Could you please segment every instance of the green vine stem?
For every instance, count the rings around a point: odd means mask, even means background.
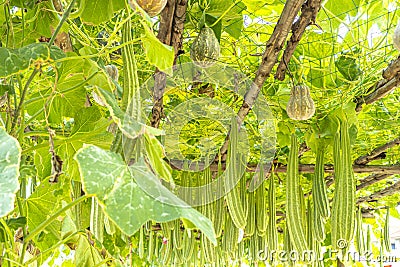
[[[26,215],[24,211],[22,203],[21,198],[24,198],[24,196],[18,196],[17,199],[17,203],[20,215],[23,217],[26,217]],[[24,240],[27,235],[27,227],[25,226],[23,227],[22,228]],[[21,253],[22,256],[20,260],[21,265],[23,262],[23,254],[25,253]],[[25,180],[21,181],[23,188],[25,185]],[[24,190],[20,190],[21,194],[25,194]],[[26,246],[24,243],[23,247],[24,251],[26,250]]]
[[[61,29],[62,26],[70,14],[74,5],[76,1],[77,0],[72,0],[66,11],[64,13],[60,21],[51,37],[50,42],[49,40],[48,47],[50,48],[54,42],[57,35]]]
[[[28,79],[28,80],[25,85],[21,94],[21,96],[20,101],[15,111],[14,117],[12,121],[11,128],[11,134],[14,130],[18,120],[19,114],[21,111],[24,101],[27,91],[30,85],[37,73],[39,73],[39,69],[37,68],[35,68]]]
[[[6,19],[7,23],[6,25],[7,27],[6,44],[8,48],[11,45],[9,44],[10,38],[10,32],[12,36],[11,40],[12,39],[14,42],[14,32],[13,28],[12,19],[10,13],[11,15],[10,3],[6,2],[4,6],[4,15]],[[14,43],[13,42],[12,47],[14,47]]]
[[[59,210],[51,216],[45,221],[43,222],[25,237],[25,240],[26,242],[30,240],[35,236],[45,229],[47,226],[61,214],[67,210],[78,204],[83,201],[89,198],[95,196],[93,195],[85,195],[81,197],[80,197],[69,203],[65,206]]]
[[[5,221],[3,217],[1,220],[0,218],[0,227],[2,227],[4,236],[4,240],[5,239],[0,248],[0,252],[2,256],[2,260],[4,261],[6,260],[10,262],[14,262],[14,261],[10,259],[10,251],[16,251],[15,243],[13,239],[14,239],[14,234]],[[16,264],[20,264],[18,263],[16,262]]]
[[[41,68],[35,68],[32,72],[25,85],[21,94],[20,102],[19,103],[15,111],[14,117],[11,125],[11,129],[10,131],[12,134],[14,130],[18,120],[19,114],[20,113],[24,103],[25,97],[29,87],[33,80],[35,76],[39,73],[40,69]],[[49,49],[50,48],[54,42],[56,37],[62,26],[68,17],[71,12],[76,0],[72,0],[70,4],[65,12],[62,17],[57,27],[52,35],[50,40],[48,44]]]
[[[31,232],[26,236],[24,236],[23,243],[23,247],[21,253],[20,259],[20,263],[22,264],[29,241],[33,239],[35,236],[41,232],[49,225],[59,216],[64,212],[69,209],[73,207],[83,201],[91,197],[93,197],[93,195],[85,195],[81,197],[80,197],[69,203],[67,205],[60,209],[43,222],[38,226]]]
[[[11,263],[15,265],[8,265],[11,266],[18,266],[25,267],[26,265],[21,264],[18,262],[17,262],[14,260],[7,258],[5,258],[5,257],[1,259],[6,260]]]
[[[30,259],[26,262],[25,261],[24,266],[27,266],[32,263],[36,261],[48,252],[50,252],[57,248],[63,244],[67,243],[67,241],[68,241],[77,235],[81,233],[81,231],[76,231],[78,232],[71,233],[65,236],[58,242],[49,248],[43,251],[37,255]]]

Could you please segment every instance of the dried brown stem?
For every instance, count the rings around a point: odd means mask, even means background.
[[[368,196],[362,197],[357,200],[357,203],[366,202],[372,202],[376,201],[381,198],[387,196],[392,195],[395,193],[399,192],[400,188],[400,180],[392,185],[383,189],[378,192],[372,194]]]
[[[248,114],[256,100],[261,89],[265,81],[271,73],[273,66],[276,64],[278,55],[281,50],[288,35],[295,18],[299,11],[304,1],[294,0],[287,0],[280,17],[276,25],[272,34],[266,44],[266,48],[262,57],[262,61],[259,67],[252,85],[245,95],[242,105],[237,115],[238,117],[237,121],[239,126],[242,124],[246,115]],[[227,152],[229,140],[228,136],[220,150],[220,154],[223,155]]]
[[[370,104],[375,102],[384,97],[397,87],[400,85],[400,78],[399,74],[395,74],[395,76],[389,80],[385,79],[383,79],[379,81],[368,90],[370,93],[367,95],[358,97],[355,101],[357,105],[356,106],[356,111],[359,112],[363,109],[362,108],[363,104]]]
[[[327,188],[331,186],[334,182],[334,176],[332,175],[328,175],[330,176],[325,177],[326,185]]]
[[[309,151],[312,148],[309,148],[305,142],[304,142],[300,144],[300,147],[298,155],[299,158],[305,153]]]
[[[370,162],[371,161],[382,158],[381,155],[388,149],[400,144],[400,136],[395,139],[381,146],[376,148],[373,150],[367,155],[361,156],[355,160],[354,164],[360,164],[358,165],[364,164],[364,165]]]
[[[389,80],[395,77],[400,70],[400,55],[398,58],[390,62],[387,68],[383,71],[382,76],[385,79]]]
[[[341,262],[339,258],[337,258],[337,267],[345,267],[345,265]]]
[[[359,190],[360,190],[373,184],[385,179],[390,176],[392,176],[389,174],[372,174],[368,176],[361,180],[359,185],[357,185],[356,189]]]
[[[287,44],[286,48],[277,69],[275,76],[276,79],[283,81],[285,77],[287,66],[297,46],[305,31],[306,27],[311,24],[315,24],[315,19],[319,10],[321,6],[321,0],[309,0],[305,3],[304,3],[301,9],[301,15],[299,19],[293,24],[292,29],[292,34],[290,39]]]
[[[167,4],[161,14],[161,19],[157,38],[163,43],[172,46],[175,52],[174,63],[175,65],[178,53],[182,46],[182,36],[186,14],[187,4],[187,0],[168,0]],[[157,69],[155,73],[155,78],[153,94],[153,102],[154,104],[152,110],[151,126],[158,128],[163,114],[163,96],[166,85],[166,74]]]

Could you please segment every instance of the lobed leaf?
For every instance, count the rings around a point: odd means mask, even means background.
[[[74,157],[78,164],[82,179],[83,189],[88,194],[93,194],[97,197],[105,212],[114,223],[127,235],[133,235],[143,224],[149,220],[153,220],[159,222],[165,222],[174,220],[180,218],[184,218],[195,224],[215,245],[216,241],[214,230],[211,221],[200,213],[191,207],[172,193],[160,183],[159,179],[149,170],[142,158],[132,166],[126,166],[121,156],[115,153],[103,150],[93,145],[82,147]]]
[[[58,47],[54,46],[50,48],[44,43],[35,43],[16,49],[11,49],[0,47],[0,77],[5,77],[24,70],[29,68],[35,61],[40,60],[48,61],[50,60],[54,60],[65,57],[65,54]]]

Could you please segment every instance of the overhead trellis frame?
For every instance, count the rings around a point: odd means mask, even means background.
[[[387,196],[392,195],[395,193],[399,192],[400,188],[400,181],[399,181],[379,191],[367,196],[362,197],[357,200],[357,203],[366,202],[370,202],[377,201],[377,199]]]
[[[279,53],[282,49],[289,33],[292,25],[302,5],[302,1],[288,0],[285,5],[276,26],[275,27],[273,32],[266,44],[266,48],[262,57],[262,61],[257,72],[252,85],[246,93],[244,97],[243,103],[237,114],[239,127],[243,123],[244,119],[250,111],[256,100],[266,80],[272,72],[272,69],[276,63]],[[222,155],[226,154],[228,147],[228,141],[229,137],[227,136],[225,143],[221,146],[220,153]]]
[[[276,79],[283,80],[291,57],[299,42],[307,26],[315,24],[315,19],[321,6],[321,1],[317,0],[309,0],[305,2],[292,0],[286,2],[277,24],[266,44],[266,48],[262,56],[262,61],[255,76],[253,85],[246,94],[242,105],[238,113],[238,124],[241,124],[253,105],[266,79],[271,73],[273,68],[277,62],[278,56],[283,47],[291,30],[292,35],[288,41],[278,66],[275,76]],[[185,14],[187,5],[187,1],[181,1],[169,0],[166,7],[161,15],[160,29],[158,37],[161,41],[174,47],[175,53],[175,62],[178,55],[182,42],[182,37]],[[381,80],[377,82],[368,90],[369,94],[365,96],[360,96],[355,99],[356,105],[356,111],[360,111],[363,105],[372,103],[382,98],[396,88],[399,84],[398,71],[400,71],[400,57],[390,63],[388,67],[383,71]],[[389,148],[399,144],[398,138],[372,151],[369,155],[361,156],[354,162],[353,169],[355,173],[373,173],[374,179],[364,180],[367,185],[384,179],[395,174],[400,174],[400,166],[364,165],[373,160],[379,159],[379,155]],[[154,103],[153,114],[151,121],[152,126],[158,127],[162,114],[162,98],[165,86],[165,74],[156,70],[155,79],[155,86],[153,98]],[[310,173],[314,172],[314,165],[310,164],[299,164],[299,171],[305,173]],[[222,160],[227,151],[229,135],[220,150]],[[286,166],[280,164],[276,164],[275,172],[286,172]],[[329,173],[333,173],[333,167],[329,165],[325,165],[325,172]],[[248,165],[246,170],[253,173],[256,169],[256,166]],[[215,163],[210,165],[212,170],[217,170],[217,164]],[[295,22],[295,17],[299,12],[301,8],[301,14]],[[304,152],[308,151],[306,145],[303,150]],[[359,186],[363,186],[363,182]]]
[[[384,154],[386,150],[400,144],[400,136],[395,139],[391,141],[390,141],[383,145],[378,147],[373,150],[367,155],[361,156],[355,160],[355,164],[364,165],[370,162],[371,161],[384,157]]]

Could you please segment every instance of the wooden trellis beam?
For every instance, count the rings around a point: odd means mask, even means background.
[[[356,189],[359,190],[385,179],[391,176],[390,174],[372,174],[368,176],[361,180],[360,181],[359,185],[357,185]]]
[[[398,193],[400,190],[400,180],[392,185],[370,195],[358,198],[356,201],[357,204],[364,202],[372,202],[376,201],[380,198]],[[380,181],[377,175],[376,179],[368,178],[368,177],[364,179],[360,185],[362,185],[364,180],[364,182],[365,186],[360,186],[362,187],[357,186],[357,191],[375,182],[376,182]],[[380,208],[364,208],[362,209],[363,217],[373,217],[373,212],[375,209],[379,209],[383,207],[378,207]],[[285,218],[285,213],[277,211],[277,216],[281,216],[280,217],[277,221],[279,222]],[[329,176],[324,179],[328,180],[327,187],[328,185],[328,187],[334,183],[328,183],[331,181],[333,177]],[[311,195],[311,192],[307,192],[309,193],[304,194],[304,197]],[[281,208],[285,206],[283,205],[282,204]]]
[[[398,165],[353,165],[353,169],[354,173],[368,173],[389,174],[400,174],[400,166]],[[311,164],[299,164],[299,172],[304,173],[314,173],[315,165]],[[329,165],[325,165],[324,170],[327,173],[333,173],[334,171],[333,165],[327,164]],[[286,166],[281,166],[276,169],[276,172],[286,172]]]
[[[384,152],[385,154],[386,150],[400,144],[400,136],[390,141],[381,146],[378,147],[372,150],[369,154],[358,157],[354,162],[354,164],[359,165],[363,165],[367,164],[372,161],[381,159],[385,157]],[[310,148],[304,143],[300,144],[299,157],[300,157],[306,152],[310,150]]]
[[[364,165],[373,160],[378,159],[380,158],[381,154],[385,152],[388,149],[395,146],[400,144],[400,135],[399,137],[381,146],[376,148],[373,150],[367,155],[361,156],[355,160],[354,164],[364,164]]]
[[[360,165],[354,164],[353,169],[354,173],[366,173],[385,174],[389,175],[400,174],[400,165]],[[299,173],[314,173],[315,168],[315,164],[299,164]],[[183,165],[183,161],[177,160],[170,160],[169,163],[173,169],[181,169]],[[287,165],[275,164],[275,172],[281,173],[285,173],[287,170]],[[200,170],[204,169],[204,163],[200,162],[197,164],[193,164],[188,167],[194,171],[198,168]],[[246,172],[255,172],[257,168],[257,164],[248,164],[246,168]],[[333,165],[327,163],[324,167],[325,173],[334,173]],[[210,166],[211,171],[218,171],[218,164],[213,162]],[[226,163],[222,163],[221,166],[223,170],[226,168]]]
[[[395,77],[400,70],[400,55],[398,58],[390,62],[387,68],[383,71],[382,76],[385,79],[389,80]]]
[[[372,202],[376,201],[380,198],[391,195],[400,191],[400,181],[398,181],[390,186],[383,189],[379,191],[368,196],[362,197],[357,200],[357,203],[366,202]]]

